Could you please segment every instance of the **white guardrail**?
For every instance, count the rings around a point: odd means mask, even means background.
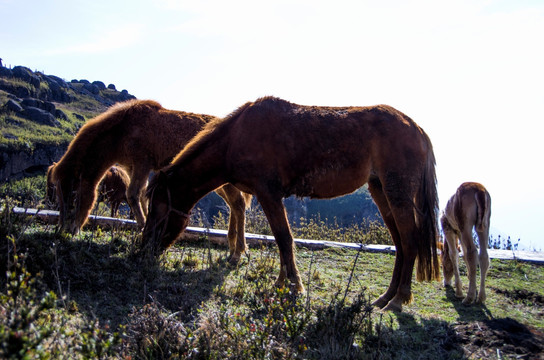
[[[294,242],[298,246],[314,249],[322,249],[328,247],[338,247],[356,249],[361,249],[368,252],[394,253],[396,247],[388,245],[367,245],[363,244],[328,241],[301,239],[294,238]],[[544,264],[544,252],[538,252],[515,250],[502,250],[488,249],[489,257],[493,259],[517,260]],[[223,230],[194,227],[187,227],[183,236],[184,239],[192,240],[197,239],[203,236],[207,236],[211,242],[222,244],[227,244],[227,231]],[[128,219],[123,219],[92,215],[90,215],[88,224],[93,225],[97,225],[106,228],[125,228],[136,229],[137,225],[136,221]],[[13,213],[21,215],[33,216],[49,223],[56,223],[59,215],[59,211],[27,208],[13,207]],[[275,242],[274,236],[246,233],[246,242],[250,245]]]

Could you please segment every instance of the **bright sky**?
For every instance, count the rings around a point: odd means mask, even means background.
[[[0,0],[0,54],[5,66],[23,65],[67,80],[76,79],[99,80],[128,91],[140,99],[155,99],[167,108],[224,116],[244,103],[266,95],[274,95],[296,103],[311,105],[372,105],[380,103],[391,105],[413,118],[430,136],[435,149],[441,209],[463,181],[477,181],[485,185],[492,196],[492,234],[510,237],[524,247],[544,250],[544,236],[538,225],[544,220],[544,202],[542,153],[542,108],[544,101],[544,2],[540,0],[378,1],[258,0],[207,0],[203,1],[145,0],[116,1],[50,0],[38,1]]]

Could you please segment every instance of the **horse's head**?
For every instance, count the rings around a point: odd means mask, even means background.
[[[56,187],[55,183],[53,179],[53,170],[56,164],[54,161],[53,164],[48,167],[46,175],[47,182],[46,187],[46,191],[45,204],[48,208],[53,209],[58,209],[58,205],[56,191]]]
[[[59,230],[63,232],[67,232],[75,235],[83,225],[87,219],[88,211],[79,211],[82,208],[81,199],[82,187],[82,181],[81,176],[75,176],[73,172],[67,173],[65,169],[57,165],[53,167],[51,179],[54,185],[59,212]],[[91,197],[93,194],[85,195]]]
[[[161,171],[153,176],[148,186],[146,195],[149,202],[148,214],[143,232],[143,241],[142,245],[143,249],[150,249],[154,254],[160,253],[166,249],[178,238],[181,233],[188,225],[190,216],[189,213],[190,209],[184,209],[180,202],[179,197],[174,198],[172,186],[168,181],[168,176],[165,172]]]

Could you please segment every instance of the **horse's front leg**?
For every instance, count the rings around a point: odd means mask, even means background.
[[[133,170],[131,174],[130,183],[127,189],[126,195],[127,201],[140,228],[144,227],[146,218],[143,211],[142,206],[142,201],[141,201],[147,180],[148,172],[142,172],[137,170]]]
[[[290,281],[291,287],[298,293],[304,292],[304,288],[295,260],[295,255],[294,242],[290,230],[285,210],[281,197],[274,198],[268,195],[258,196],[257,197],[268,220],[280,252],[280,273],[275,285],[283,286],[286,278]]]

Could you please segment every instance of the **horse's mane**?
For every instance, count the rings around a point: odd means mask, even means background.
[[[190,140],[180,153],[178,153],[171,163],[176,163],[182,159],[188,160],[198,154],[200,145],[214,137],[221,137],[223,133],[222,129],[228,127],[233,122],[247,109],[254,103],[248,102],[235,110],[224,118],[215,118],[209,121],[199,133],[194,138]]]
[[[129,101],[118,103],[112,106],[105,112],[90,120],[82,126],[75,137],[69,145],[65,154],[58,164],[60,168],[71,165],[73,166],[79,162],[80,157],[84,155],[88,146],[100,136],[104,133],[124,120],[126,116],[134,112],[139,112],[146,108],[158,111],[163,108],[158,102],[151,100],[129,100]]]
[[[151,100],[129,100],[129,101],[118,103],[112,106],[105,112],[88,121],[87,123],[82,126],[77,135],[75,140],[82,135],[89,137],[93,133],[101,133],[108,130],[122,121],[129,112],[141,112],[145,107],[158,111],[162,109],[162,107],[158,102]]]

